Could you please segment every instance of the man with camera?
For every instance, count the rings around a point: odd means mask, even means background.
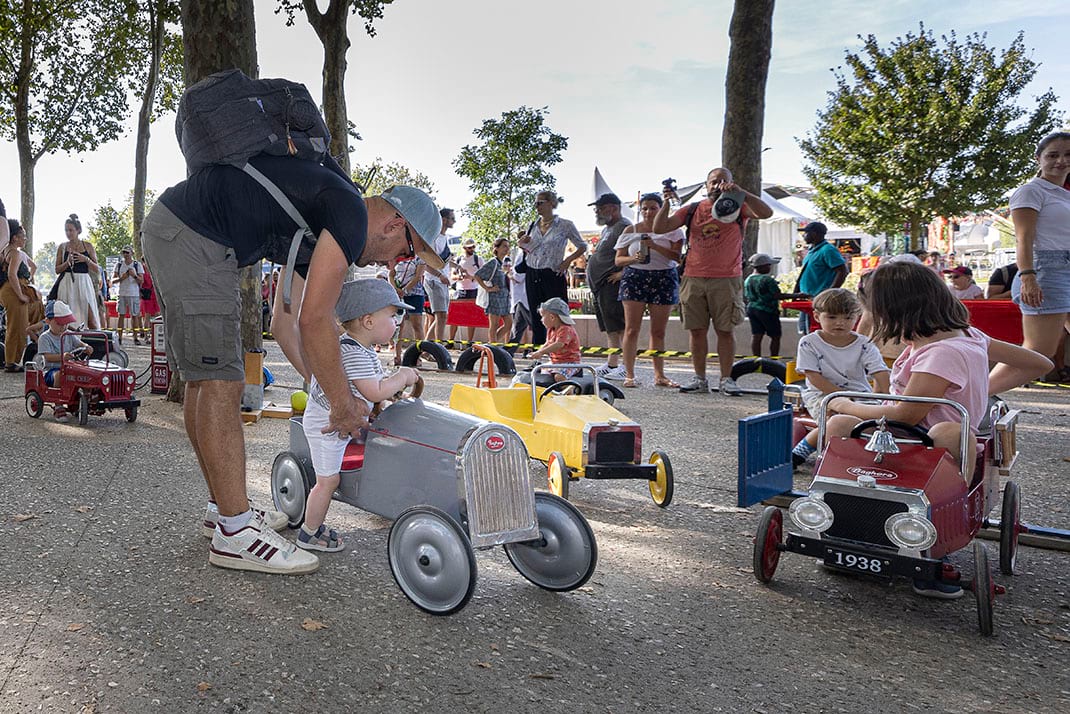
[[[623,269],[615,264],[616,243],[623,231],[632,223],[621,215],[621,201],[614,193],[604,193],[594,202],[589,205],[594,207],[597,224],[603,227],[599,240],[587,260],[587,276],[594,300],[598,329],[607,336],[607,347],[619,350],[625,325],[623,306],[618,297],[619,286]],[[619,365],[617,352],[608,355],[607,362],[596,369],[600,378],[622,381],[627,376],[623,367]]]
[[[706,359],[710,322],[714,327],[720,372],[719,390],[730,396],[738,396],[743,392],[730,376],[735,351],[734,328],[744,321],[742,264],[742,244],[747,222],[752,218],[763,219],[772,216],[772,209],[759,197],[744,190],[733,182],[731,171],[722,167],[709,171],[706,181],[707,198],[697,203],[682,207],[669,216],[670,199],[678,199],[674,185],[668,180],[663,187],[664,202],[653,220],[653,231],[664,234],[681,227],[686,229],[688,246],[680,293],[680,303],[683,327],[689,332],[689,346],[694,373],[693,379],[680,387],[680,392],[707,392]]]

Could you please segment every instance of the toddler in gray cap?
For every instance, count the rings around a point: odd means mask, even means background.
[[[387,377],[373,346],[389,343],[407,307],[388,282],[374,278],[344,283],[335,311],[345,331],[339,338],[342,367],[350,384],[353,395],[363,399],[371,407],[418,381],[418,374],[413,368],[402,367]],[[341,436],[334,432],[324,433],[329,421],[331,406],[314,376],[310,386],[310,397],[302,422],[316,476],[316,484],[308,496],[304,523],[299,531],[296,544],[303,549],[334,552],[344,549],[336,531],[327,527],[324,522],[332,496],[338,486],[340,468],[350,436]]]

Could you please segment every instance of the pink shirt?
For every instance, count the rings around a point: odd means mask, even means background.
[[[946,379],[951,383],[942,398],[959,403],[966,408],[969,414],[971,430],[976,433],[979,425],[985,415],[988,399],[988,379],[989,365],[988,354],[989,336],[971,326],[962,335],[933,342],[916,349],[910,343],[893,364],[891,375],[891,390],[893,394],[903,394],[912,374],[916,372],[930,374]],[[959,422],[961,417],[953,408],[943,405],[936,405],[918,425],[927,429],[938,423],[949,421]]]
[[[743,233],[748,219],[747,214],[749,210],[744,206],[743,211],[744,217],[742,222],[723,223],[712,217],[713,203],[707,198],[698,203],[692,218],[684,277],[715,278],[738,277],[742,275],[742,251]],[[683,205],[674,215],[685,219],[688,207]]]
[[[547,337],[547,345],[556,342],[563,342],[563,347],[554,352],[549,353],[551,363],[562,364],[577,364],[581,362],[580,349],[580,342],[576,330],[570,325],[563,324],[558,327],[548,330]]]

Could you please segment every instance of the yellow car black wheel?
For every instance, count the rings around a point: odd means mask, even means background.
[[[569,488],[569,471],[563,456],[558,452],[552,452],[547,461],[547,473],[549,490],[555,495],[567,500]]]
[[[651,496],[657,506],[664,508],[671,503],[674,491],[673,474],[671,463],[667,455],[662,451],[654,451],[649,458],[649,463],[656,465],[656,477],[648,482]]]

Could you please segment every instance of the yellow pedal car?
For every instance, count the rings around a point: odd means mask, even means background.
[[[598,397],[598,378],[592,366],[579,364],[538,365],[533,369],[531,383],[497,388],[493,374],[493,360],[484,360],[488,373],[488,387],[482,387],[482,362],[477,386],[454,384],[450,397],[449,408],[509,426],[518,433],[527,446],[530,456],[546,464],[550,492],[567,499],[570,481],[581,478],[604,479],[638,479],[647,481],[651,497],[658,506],[667,507],[673,498],[673,471],[668,455],[661,451],[653,451],[646,462],[642,461],[642,427]],[[536,374],[551,369],[571,369],[593,372],[594,394],[580,394],[580,384],[571,380],[560,381],[544,388],[536,385]]]

